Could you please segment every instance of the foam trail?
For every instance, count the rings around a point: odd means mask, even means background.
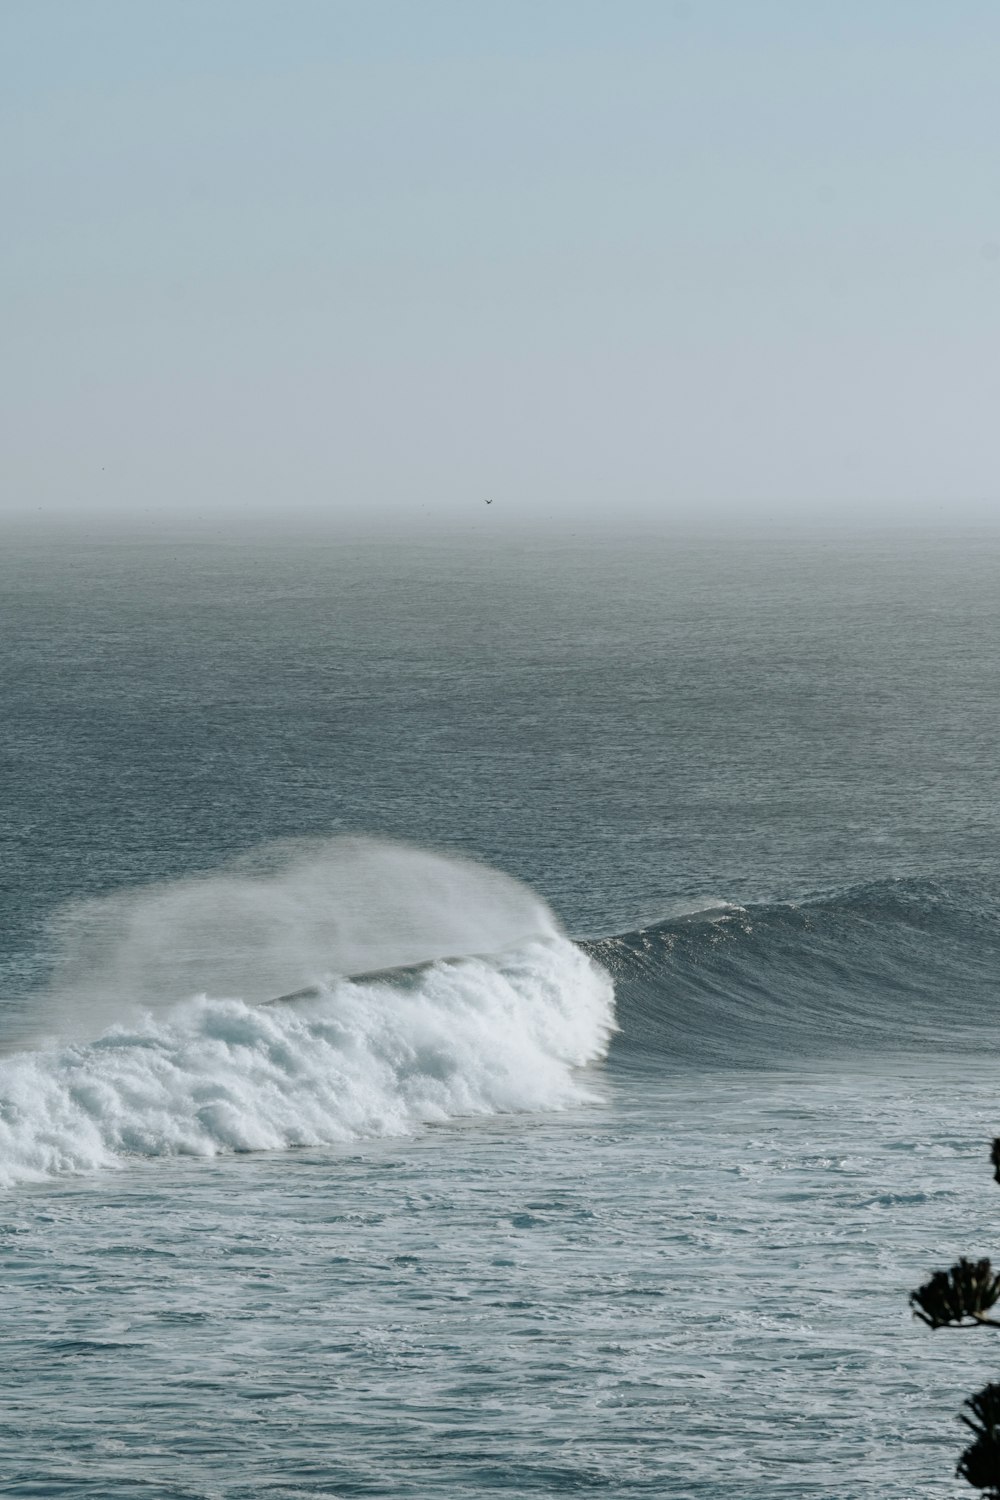
[[[332,1143],[411,1132],[424,1122],[463,1116],[558,1108],[588,1096],[574,1070],[604,1054],[613,1028],[612,983],[599,967],[566,938],[537,938],[498,958],[472,958],[432,964],[401,987],[389,981],[335,983],[308,999],[277,1007],[251,1007],[241,1000],[197,997],[133,1026],[112,1029],[97,1041],[16,1055],[0,1063],[0,1181],[6,1185],[65,1172],[86,1172],[118,1166],[126,1156],[198,1155]]]

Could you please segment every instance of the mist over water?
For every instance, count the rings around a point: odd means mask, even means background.
[[[0,1183],[106,1169],[135,1156],[201,1155],[324,1144],[410,1133],[425,1123],[463,1116],[558,1108],[589,1096],[574,1071],[604,1054],[614,1023],[611,981],[561,931],[549,908],[522,883],[472,861],[383,840],[352,838],[267,846],[222,871],[71,906],[55,918],[61,941],[54,987],[36,998],[36,1046],[0,1061]]]
[[[54,971],[48,990],[34,998],[33,1019],[58,1036],[92,1037],[104,1025],[199,994],[257,1003],[343,977],[452,957],[496,953],[534,938],[555,938],[561,929],[546,904],[521,882],[472,860],[386,840],[355,837],[275,842],[252,851],[210,874],[129,890],[65,906],[53,917]]]

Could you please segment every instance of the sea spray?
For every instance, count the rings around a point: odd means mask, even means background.
[[[278,842],[263,846],[217,870],[186,879],[130,889],[64,907],[52,922],[52,977],[46,993],[30,996],[30,1020],[23,1040],[91,1039],[108,1026],[199,993],[259,1002],[332,979],[447,957],[497,953],[536,937],[554,937],[561,929],[546,904],[524,883],[470,859],[381,839],[357,837]]]
[[[378,839],[336,839],[270,846],[206,876],[125,892],[68,907],[57,921],[58,953],[51,987],[35,1000],[34,1031],[46,1041],[0,1062],[0,1182],[113,1166],[127,1155],[209,1154],[329,1143],[411,1131],[425,1121],[496,1112],[556,1108],[585,1093],[573,1070],[604,1054],[613,1025],[613,986],[602,970],[563,935],[549,908],[525,884],[471,861]],[[298,991],[298,1000],[262,1003]]]
[[[611,982],[599,967],[566,938],[534,939],[504,956],[436,962],[404,983],[339,981],[306,998],[274,1006],[251,1006],[239,999],[194,998],[131,1026],[115,1027],[93,1042],[19,1054],[0,1062],[0,1182],[7,1183],[117,1166],[126,1155],[198,1155],[325,1144],[411,1132],[423,1122],[494,1113],[554,1109],[589,1096],[574,1070],[603,1055],[614,1025]]]

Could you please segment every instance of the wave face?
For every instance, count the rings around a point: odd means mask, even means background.
[[[621,1035],[614,1054],[621,1064],[689,1062],[723,1066],[780,1066],[808,1058],[929,1052],[955,1054],[997,1047],[1000,1036],[1000,893],[980,885],[919,880],[888,880],[786,903],[712,908],[583,945],[614,979]]]
[[[503,1112],[555,1109],[588,1096],[573,1070],[604,1055],[614,1023],[612,983],[588,957],[565,937],[538,938],[503,956],[442,961],[394,981],[335,981],[309,997],[269,1007],[201,996],[147,1016],[137,1025],[114,1027],[96,1041],[16,1054],[0,1063],[0,1181],[10,1183],[117,1166],[125,1156],[199,1155],[326,1144],[410,1132],[424,1122]]]

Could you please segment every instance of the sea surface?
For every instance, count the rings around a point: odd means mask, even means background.
[[[0,534],[0,1240],[4,1357],[0,1365],[0,1496],[178,1500],[578,1495],[910,1500],[972,1493],[955,1478],[961,1401],[1000,1372],[1000,1343],[986,1330],[932,1333],[909,1316],[909,1290],[957,1257],[997,1252],[1000,1207],[987,1152],[1000,1123],[1000,533],[520,538],[484,526],[464,537],[369,539]]]

